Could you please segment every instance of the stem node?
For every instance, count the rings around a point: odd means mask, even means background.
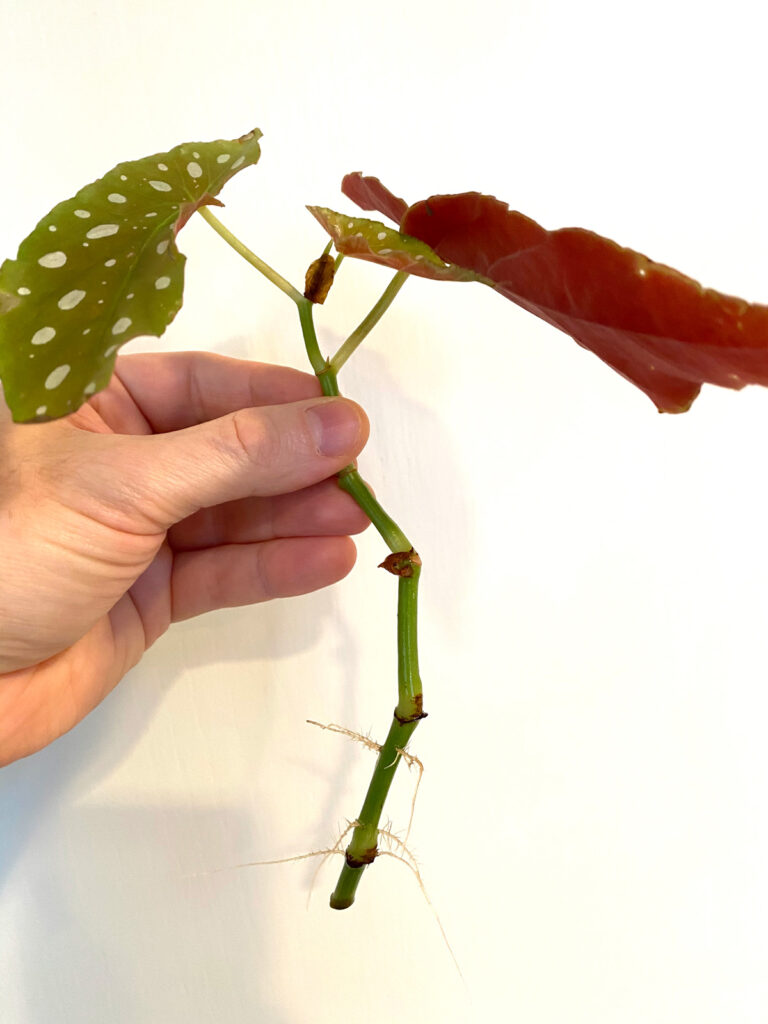
[[[349,850],[346,851],[345,858],[347,866],[353,869],[359,869],[367,866],[374,861],[378,853],[378,847],[374,845],[373,847],[362,851],[356,855],[351,854]]]
[[[394,575],[406,578],[412,578],[416,569],[422,565],[422,560],[416,551],[412,548],[408,551],[404,552],[394,552],[387,556],[384,560],[378,567],[383,568]]]
[[[428,713],[423,711],[423,695],[419,693],[415,695],[411,698],[414,710],[403,716],[396,707],[394,713],[394,717],[401,725],[405,725],[417,722],[429,716]]]

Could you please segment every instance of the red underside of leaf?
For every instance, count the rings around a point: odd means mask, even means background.
[[[179,216],[174,227],[174,238],[198,209],[206,205],[212,205],[220,207],[224,207],[225,203],[207,193],[194,202],[185,202],[180,208]]]
[[[341,188],[342,192],[363,209],[378,211],[399,224],[408,207],[406,202],[392,193],[382,184],[378,178],[370,176],[363,176],[361,172],[353,172],[344,177]]]
[[[407,208],[400,222],[400,230],[428,244],[443,260],[471,270],[489,279],[501,294],[565,332],[641,389],[662,412],[682,412],[689,408],[704,382],[737,389],[751,383],[768,385],[768,306],[754,304],[701,287],[696,281],[594,233],[573,227],[550,232],[495,198],[474,192],[456,195],[436,196]],[[364,178],[365,198],[370,204],[379,193],[372,178]],[[378,210],[391,216],[392,205],[384,201]],[[357,200],[357,190],[351,189],[346,193]]]

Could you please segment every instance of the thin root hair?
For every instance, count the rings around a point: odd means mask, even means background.
[[[307,723],[318,727],[323,730],[329,731],[346,736],[360,743],[368,749],[378,752],[381,752],[381,745],[375,741],[369,736],[349,729],[335,723],[323,724],[313,720],[306,720]]]

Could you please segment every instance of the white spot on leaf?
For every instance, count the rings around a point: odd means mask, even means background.
[[[149,185],[154,189],[161,192],[167,192],[171,191],[171,186],[168,182],[154,180],[150,180]]]
[[[122,174],[120,176],[120,180],[122,181],[126,181],[128,180],[126,175]]]
[[[39,266],[40,265],[47,268],[58,268],[64,265],[67,261],[67,257],[65,253],[61,251],[55,251],[53,252],[49,252],[38,259]]]
[[[231,154],[227,153],[221,153],[217,158],[217,163],[223,164],[227,162],[231,159]]]
[[[156,217],[158,215],[157,212],[150,212],[146,214],[145,215],[146,218]]]
[[[117,350],[119,346],[115,344],[109,347],[104,353],[104,358],[108,358]]]
[[[54,225],[49,225],[48,230],[52,232],[55,232],[57,229],[58,228]]]
[[[245,162],[245,156],[240,156],[232,165],[231,170],[235,170]]]
[[[382,255],[386,255],[390,254],[393,250],[389,248],[383,248],[379,250],[379,254]]]
[[[55,329],[49,326],[47,326],[38,330],[33,336],[31,340],[31,345],[42,345],[47,343],[55,337],[56,333]]]
[[[167,165],[163,163],[158,163],[157,166],[159,170],[163,171],[167,171],[168,169]]]
[[[166,239],[158,243],[156,247],[156,252],[161,255],[165,253],[169,245],[169,240]]]
[[[74,215],[78,217],[83,219],[90,218],[92,214],[88,211],[79,209],[74,211]]]
[[[382,231],[377,234],[377,239],[379,240],[383,240],[387,237],[387,233],[386,231]]]
[[[187,164],[186,169],[189,175],[194,179],[200,178],[203,173],[202,169],[197,162],[192,161]]]
[[[94,227],[87,232],[86,237],[90,239],[96,239],[111,236],[115,234],[119,231],[119,225],[115,224],[102,224]]]
[[[84,389],[84,395],[91,395],[95,392],[96,388],[95,382],[90,382]]]
[[[64,295],[57,303],[58,307],[63,310],[70,310],[77,306],[80,301],[85,297],[86,293],[84,290],[75,289]]]
[[[45,389],[52,390],[59,386],[70,372],[71,366],[64,364],[54,369],[47,377],[44,384]]]
[[[155,280],[155,288],[158,290],[164,290],[170,285],[171,281],[170,277],[166,276],[162,276]]]
[[[17,289],[17,293],[20,295],[27,295],[31,294],[30,289],[27,288],[23,286]]]
[[[125,332],[133,321],[127,317],[120,317],[112,327],[111,332],[114,336]]]
[[[193,156],[195,160],[198,160],[200,158],[200,154],[197,152],[193,152]]]
[[[45,414],[47,410],[47,406],[44,405],[39,407],[36,410],[36,414],[37,416],[41,416]]]
[[[125,196],[119,193],[110,193],[107,198],[111,202],[117,204],[121,204],[127,201]]]
[[[115,265],[117,261],[113,258],[106,261],[105,260],[104,266],[107,267],[111,267]]]

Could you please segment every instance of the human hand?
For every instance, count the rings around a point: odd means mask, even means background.
[[[344,578],[355,562],[355,547],[348,535],[363,530],[369,521],[331,477],[358,454],[368,438],[368,421],[362,409],[346,399],[321,397],[316,377],[291,369],[197,353],[128,355],[120,358],[110,386],[68,418],[44,424],[14,424],[0,402],[0,549],[4,553],[0,586],[0,766],[39,750],[75,725],[100,702],[170,624],[211,610],[310,592]],[[321,442],[320,415],[329,418]]]

